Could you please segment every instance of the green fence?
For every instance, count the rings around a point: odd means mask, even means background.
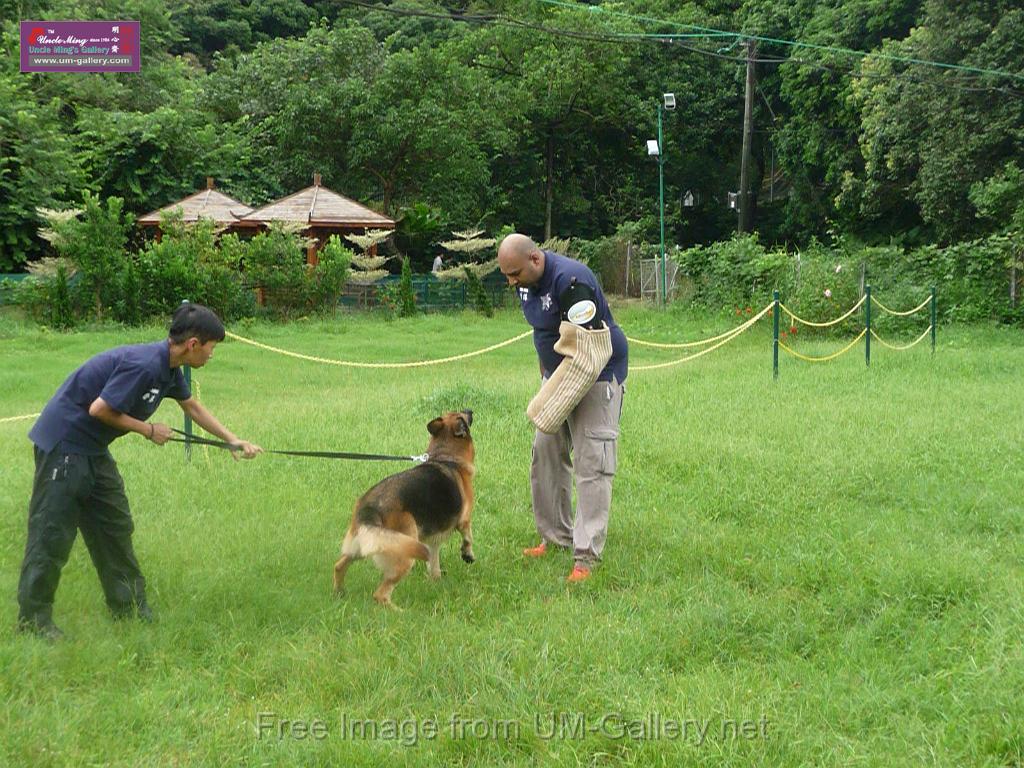
[[[431,275],[412,275],[412,285],[416,298],[417,308],[424,310],[459,310],[465,308],[471,301],[465,280],[455,279],[442,281]],[[339,302],[343,306],[357,308],[370,308],[380,305],[379,289],[383,287],[393,287],[401,280],[400,275],[389,276],[369,285],[346,285]],[[492,272],[482,279],[482,285],[495,307],[504,307],[514,295],[505,278],[498,272]]]
[[[0,305],[11,303],[10,295],[12,292],[14,284],[30,276],[29,273],[12,273],[6,274],[0,273]]]

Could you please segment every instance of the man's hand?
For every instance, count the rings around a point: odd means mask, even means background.
[[[242,458],[247,459],[251,459],[264,450],[261,447],[253,443],[244,440],[240,440],[233,443],[234,447],[231,452],[232,457],[236,460]]]
[[[148,439],[159,445],[164,445],[173,435],[172,429],[168,425],[161,423],[150,423],[151,433]]]

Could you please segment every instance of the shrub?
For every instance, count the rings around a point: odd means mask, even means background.
[[[493,303],[490,297],[477,274],[468,265],[464,269],[470,299],[476,311],[487,317],[492,317],[494,313]]]
[[[51,243],[59,255],[68,259],[74,264],[80,275],[80,288],[87,296],[97,319],[101,319],[105,308],[113,305],[118,298],[120,287],[119,276],[126,259],[125,248],[133,217],[123,213],[123,199],[116,197],[108,197],[105,206],[98,197],[87,191],[83,195],[84,210],[70,212],[40,211],[49,225],[39,234]]]
[[[312,294],[310,281],[304,252],[308,244],[294,232],[282,227],[273,226],[268,232],[262,232],[245,244],[242,260],[250,286],[262,290],[265,309],[280,316],[288,316],[297,310],[306,311]]]
[[[398,314],[402,317],[410,317],[416,315],[416,298],[412,283],[412,275],[410,259],[407,257],[402,259],[402,267],[401,276],[398,285],[398,293],[397,297],[398,303]]]
[[[331,235],[319,254],[319,262],[313,272],[313,287],[311,293],[313,301],[317,304],[332,311],[336,309],[344,285],[349,278],[350,266],[354,253],[343,245],[338,235]]]

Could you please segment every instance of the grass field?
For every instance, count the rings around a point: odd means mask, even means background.
[[[1021,765],[1024,760],[1024,462],[1024,334],[991,328],[942,328],[934,357],[925,344],[902,354],[874,348],[869,370],[859,349],[832,363],[813,365],[782,357],[780,378],[773,382],[768,322],[694,363],[629,376],[605,563],[586,584],[567,586],[568,554],[524,563],[520,549],[535,542],[528,483],[531,430],[523,412],[538,383],[535,356],[527,340],[475,359],[436,368],[356,370],[297,361],[228,340],[198,377],[202,402],[240,435],[269,447],[416,454],[426,446],[425,422],[445,409],[472,407],[478,460],[474,566],[461,563],[455,539],[442,552],[443,580],[432,584],[420,565],[394,592],[402,612],[383,611],[370,599],[378,574],[369,562],[353,565],[343,600],[330,594],[331,571],[354,498],[397,465],[264,456],[249,463],[198,448],[187,465],[180,445],[159,448],[132,435],[114,444],[136,520],[135,543],[160,620],[151,626],[110,622],[85,546],[77,541],[57,596],[55,618],[69,636],[56,646],[14,634],[15,596],[32,470],[27,421],[0,424],[0,591],[7,607],[0,618],[0,766],[658,765],[815,766]],[[526,330],[518,312],[487,320],[468,314],[388,322],[368,317],[232,328],[273,345],[336,359],[395,361],[450,355],[486,346]],[[72,367],[109,346],[160,338],[161,327],[58,335],[1,320],[0,418],[37,411]],[[665,341],[699,338],[728,329],[734,320],[621,306],[617,317],[630,336]],[[683,353],[632,348],[633,365],[672,360]],[[841,342],[800,339],[798,348],[823,355]],[[165,402],[160,419],[179,425],[178,407]]]

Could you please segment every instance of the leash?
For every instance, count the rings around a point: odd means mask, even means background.
[[[264,453],[293,456],[356,460],[393,461],[412,461],[418,463],[425,462],[429,458],[428,454],[409,456],[370,454],[343,452],[313,451],[263,450]],[[234,451],[240,450],[236,445],[225,442],[188,434],[175,428],[171,428],[174,433],[184,436],[180,438],[170,437],[169,441],[184,443],[188,445],[203,445]]]

